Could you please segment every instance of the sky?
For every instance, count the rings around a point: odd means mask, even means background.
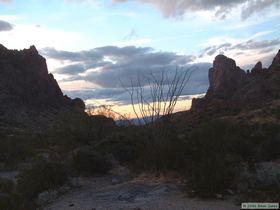
[[[0,43],[10,49],[24,49],[34,44],[41,55],[46,57],[50,73],[53,73],[64,93],[74,97],[82,97],[87,103],[98,104],[111,104],[126,113],[129,98],[123,87],[129,87],[132,80],[139,77],[143,79],[148,74],[152,73],[156,75],[163,71],[174,72],[176,68],[185,69],[195,69],[188,84],[183,91],[184,96],[204,94],[208,87],[208,70],[217,54],[222,54],[234,58],[239,66],[244,69],[250,69],[257,61],[261,61],[267,67],[280,47],[280,0],[274,0],[133,0],[0,0]],[[181,109],[187,108],[190,103],[181,103]]]

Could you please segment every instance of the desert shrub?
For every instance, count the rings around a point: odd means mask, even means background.
[[[112,154],[116,160],[117,160],[122,164],[133,164],[135,160],[138,156],[138,151],[140,150],[142,142],[143,135],[141,135],[140,129],[136,129],[132,127],[127,127],[125,128],[119,128],[119,131],[113,133],[105,138],[101,141],[96,144],[95,145],[96,150],[100,151],[103,153],[108,154]]]
[[[275,160],[280,158],[280,136],[279,125],[269,124],[268,124],[262,128],[264,134],[260,145],[259,146],[259,153],[258,151],[259,156],[259,160],[263,161],[266,160]]]
[[[14,184],[12,180],[3,178],[0,178],[0,192],[9,193],[11,193],[14,189]]]
[[[92,127],[91,130],[92,134],[91,139],[92,137],[91,141],[99,141],[104,138],[112,134],[115,130],[115,121],[111,118],[107,118],[106,116],[100,115],[94,115],[89,117],[89,122]]]
[[[8,167],[13,167],[18,163],[24,161],[30,157],[34,156],[36,152],[36,148],[38,147],[38,142],[35,136],[29,135],[31,136],[23,135],[20,135],[16,136],[6,136],[1,138],[0,141],[0,162],[4,162]]]
[[[272,110],[272,114],[278,119],[280,119],[280,107],[278,107],[280,106],[276,107]]]
[[[86,147],[75,152],[73,156],[73,167],[76,173],[88,175],[97,174],[104,174],[108,172],[111,168],[111,164],[109,160],[105,156],[89,147]]]
[[[20,199],[22,198],[16,194],[9,194],[1,193],[0,196],[0,209],[6,210],[15,210],[30,209],[31,206],[28,206],[28,204],[24,204],[26,203]]]
[[[188,185],[194,192],[201,196],[212,196],[217,193],[223,193],[226,189],[230,188],[234,181],[239,175],[239,167],[240,161],[239,157],[231,155],[218,155],[214,156],[206,157],[206,160],[195,161],[192,168],[189,171],[189,176],[187,177]]]
[[[0,178],[0,209],[11,209],[16,210],[23,206],[22,205],[20,199],[20,198],[15,192],[15,188],[14,183],[13,181],[8,179]]]
[[[27,209],[31,209],[33,208],[32,204],[26,201],[17,193],[15,189],[15,185],[13,181],[9,179],[0,178],[0,209],[6,210],[7,209],[16,210]]]
[[[187,175],[188,186],[199,195],[204,196],[212,196],[217,193],[221,193],[232,185],[233,181],[238,177],[242,160],[242,158],[238,154],[231,152],[231,142],[226,135],[231,126],[224,122],[212,122],[205,124],[194,130],[187,140],[185,148],[187,158],[187,162],[188,177]]]
[[[264,158],[265,156],[267,160],[275,160],[280,158],[280,134],[276,136],[271,138],[264,141],[262,145],[262,154]]]
[[[90,119],[86,114],[82,115],[79,113],[68,112],[64,112],[59,115],[58,118],[53,124],[51,128],[47,133],[51,134],[50,137],[59,137],[58,140],[61,139],[61,140],[68,139],[68,138],[73,139],[77,142],[85,143],[89,142],[92,136],[92,132],[93,126],[90,121]]]
[[[156,139],[158,140],[150,139],[146,140],[140,151],[139,150],[139,155],[136,160],[135,167],[144,170],[150,170],[158,172],[170,171],[183,172],[183,174],[186,169],[186,163],[185,142],[175,137],[165,137],[167,138]]]
[[[82,115],[79,113],[69,113],[65,112],[67,113],[60,114],[57,121],[53,125],[46,133],[45,135],[48,139],[48,144],[53,146],[57,146],[67,152],[72,150],[76,147],[87,144],[88,145],[94,142],[99,141],[109,135],[114,131],[115,124],[113,120],[104,116],[89,116],[86,114]]]
[[[25,170],[20,173],[18,177],[18,182],[17,188],[20,194],[27,199],[33,199],[41,192],[52,189],[56,189],[66,183],[68,175],[67,171],[63,164],[57,161],[53,160],[47,161],[49,160],[45,160],[39,159],[41,160],[36,160],[33,164],[31,169]]]

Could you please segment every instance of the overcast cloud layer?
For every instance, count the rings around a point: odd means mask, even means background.
[[[239,6],[242,6],[241,15],[242,19],[246,19],[253,14],[261,11],[273,6],[274,7],[280,7],[280,0],[171,0],[173,1],[167,0],[136,0],[142,3],[150,4],[162,12],[165,17],[175,16],[180,16],[184,15],[187,11],[215,11],[215,16],[221,18],[221,19],[225,18],[228,13],[233,9]],[[113,0],[114,3],[130,2],[127,0]]]

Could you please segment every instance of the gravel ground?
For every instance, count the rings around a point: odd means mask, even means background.
[[[158,178],[150,175],[141,176],[131,179],[126,179],[111,175],[113,176],[99,177],[93,177],[89,178],[80,177],[79,181],[82,187],[66,194],[59,198],[53,203],[44,208],[44,210],[126,210],[237,210],[241,208],[235,205],[232,200],[202,200],[195,198],[189,198],[183,193],[182,184],[180,181],[174,179],[170,180]]]

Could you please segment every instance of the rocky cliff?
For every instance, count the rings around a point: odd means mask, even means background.
[[[38,52],[34,46],[32,46],[28,49],[20,50],[9,50],[2,45],[0,45],[0,122],[2,126],[8,125],[10,126],[15,125],[24,126],[33,125],[35,126],[49,123],[60,113],[65,111],[78,112],[84,112],[85,106],[83,101],[77,98],[73,100],[66,96],[64,96],[57,82],[54,78],[53,75],[48,73],[48,71],[45,58],[39,55]]]
[[[210,112],[238,110],[249,108],[258,108],[269,102],[280,98],[280,49],[269,68],[263,68],[261,62],[258,62],[252,70],[246,72],[238,67],[236,65],[234,60],[223,55],[217,55],[213,63],[213,67],[209,69],[209,80],[210,86],[204,98],[198,99],[194,99],[192,103],[191,111],[196,112]]]

